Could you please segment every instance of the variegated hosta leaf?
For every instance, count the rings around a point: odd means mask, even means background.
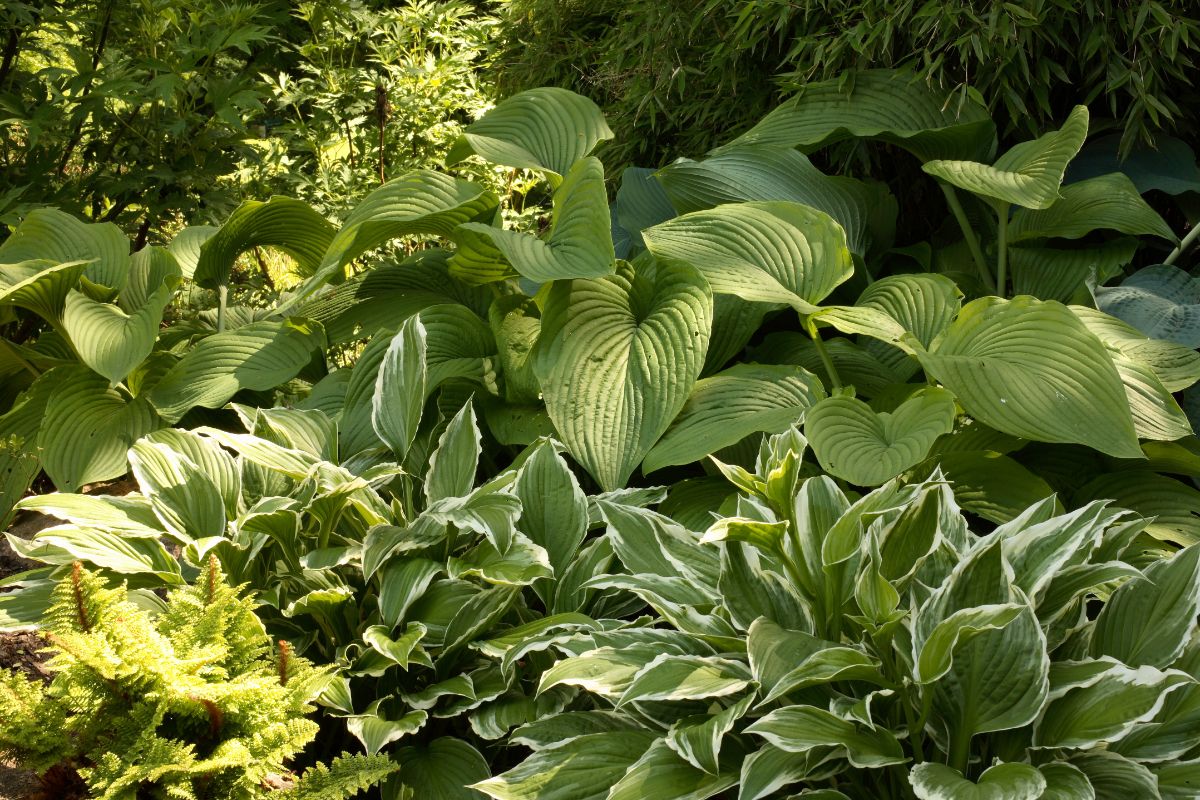
[[[587,500],[577,480],[552,443],[545,442],[537,447],[521,467],[515,486],[515,493],[521,501],[522,512],[518,526],[531,540],[545,549],[557,576],[561,574],[571,562],[586,535],[588,525]]]
[[[814,313],[819,302],[853,274],[853,265],[843,229],[827,214],[799,204],[784,202],[757,202],[727,205],[678,217],[642,232],[648,248],[660,261],[680,261],[691,265],[705,276],[715,294],[734,294],[746,300],[790,305],[802,314]]]
[[[671,426],[647,456],[642,466],[646,474],[666,466],[691,463],[757,432],[778,433],[802,419],[806,409],[825,397],[824,387],[814,375],[801,367],[778,365],[738,364],[727,370],[697,382],[690,396]]]
[[[909,773],[909,781],[917,798],[921,800],[1039,800],[1047,786],[1047,780],[1037,768],[1024,763],[1005,763],[992,765],[981,774],[978,782],[973,782],[951,767],[932,762],[915,765]]]
[[[1122,173],[1113,173],[1062,186],[1061,199],[1048,208],[1041,210],[1020,209],[1013,216],[1009,229],[1009,241],[1014,242],[1029,239],[1059,238],[1078,239],[1097,229],[1113,230],[1132,235],[1154,235],[1174,243],[1176,236],[1164,219],[1145,202],[1131,180]]]
[[[176,279],[169,279],[148,296],[144,305],[128,314],[113,304],[97,302],[79,291],[71,290],[67,295],[61,325],[82,361],[109,380],[114,385],[120,382],[149,355],[157,339],[164,309],[173,296]]]
[[[702,367],[712,319],[712,296],[702,277],[685,265],[659,265],[652,281],[623,265],[616,275],[599,280],[557,282],[547,297],[535,365],[551,419],[571,453],[607,491],[620,488],[682,408]]]
[[[737,783],[737,775],[731,772],[720,774],[711,774],[699,769],[678,755],[665,739],[658,739],[609,791],[607,800],[642,800],[646,798],[705,798],[714,796]]]
[[[496,800],[606,800],[610,790],[647,751],[655,741],[654,735],[644,730],[627,730],[614,732],[592,733],[569,739],[556,746],[538,750],[514,768],[487,780],[476,783],[471,787]]]
[[[309,275],[315,271],[334,234],[334,226],[305,202],[289,197],[276,196],[265,202],[252,200],[244,201],[216,231],[202,243],[192,278],[200,286],[211,289],[228,284],[235,260],[242,252],[258,246],[272,246],[284,251],[298,263],[300,274]]]
[[[1098,287],[1095,291],[1097,307],[1102,311],[1122,320],[1148,336],[1194,349],[1200,347],[1200,281],[1177,267],[1166,265],[1155,265],[1140,270],[1115,287]]]
[[[969,191],[995,203],[1012,204],[1031,209],[1048,209],[1061,198],[1059,189],[1068,164],[1080,149],[1087,134],[1089,118],[1087,106],[1076,106],[1061,129],[1044,135],[1037,140],[1020,143],[1001,156],[991,166],[974,161],[938,160],[928,162],[922,167],[926,172],[952,185]]]
[[[311,359],[314,351],[324,346],[323,332],[315,323],[297,318],[284,321],[265,321],[250,324],[234,330],[209,336],[195,346],[159,380],[150,393],[150,399],[164,420],[175,423],[192,407],[217,408],[242,389],[269,390],[294,377]]]
[[[1117,457],[1140,458],[1141,454],[1122,380],[1105,347],[1063,304],[1020,297],[1010,301],[983,297],[966,305],[953,323],[918,358],[928,373],[952,391],[969,415],[1002,432],[1037,441],[1080,443]]]
[[[83,274],[94,284],[116,290],[123,288],[128,280],[130,243],[118,227],[111,223],[86,223],[71,215],[55,209],[41,208],[30,212],[7,240],[0,247],[0,264],[12,264],[33,260],[45,260],[57,264],[82,261],[88,263]]]
[[[929,388],[920,391],[901,404],[893,413],[876,414],[865,402],[852,397],[836,396],[820,401],[808,411],[805,421],[805,433],[824,470],[860,486],[877,486],[923,460],[936,438],[952,431],[955,414],[954,396],[942,389]]]
[[[472,403],[467,402],[450,421],[438,440],[438,447],[431,456],[425,480],[425,492],[427,500],[431,503],[444,498],[455,498],[468,496],[475,484],[475,478],[481,451],[481,435]]]
[[[599,107],[589,99],[562,88],[542,87],[525,91],[504,100],[478,120],[468,126],[447,157],[447,164],[453,164],[474,153],[492,164],[543,171],[555,177],[565,176],[576,162],[590,154],[597,144],[613,136]]]
[[[849,138],[870,138],[883,140],[908,150],[923,161],[937,158],[984,159],[989,157],[995,145],[995,128],[986,109],[975,101],[935,91],[913,74],[900,70],[882,70],[857,71],[849,81],[834,79],[806,85],[802,92],[773,111],[747,132],[722,149],[730,149],[747,144],[768,144],[810,151]]]
[[[16,306],[30,310],[49,321],[56,321],[61,318],[67,294],[77,285],[87,266],[87,262],[77,261],[56,264],[46,260],[30,260],[11,264],[0,264],[0,306]]]
[[[540,283],[572,278],[597,278],[613,273],[615,265],[610,216],[604,184],[603,164],[593,156],[577,161],[554,193],[550,233],[545,240],[530,234],[496,227],[483,223],[465,223],[457,228],[454,235],[459,248],[450,261],[451,274],[470,283],[484,283],[502,280],[511,276],[513,270],[528,279]]]
[[[771,712],[747,728],[746,732],[761,736],[777,748],[794,753],[803,753],[819,747],[833,747],[855,767],[862,769],[872,769],[902,763],[907,760],[900,744],[891,732],[882,727],[874,729],[845,720],[828,711],[811,706],[789,705]]]

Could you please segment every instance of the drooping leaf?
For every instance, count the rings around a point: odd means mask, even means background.
[[[1017,242],[1028,239],[1058,238],[1078,239],[1095,230],[1102,229],[1133,235],[1154,235],[1174,243],[1176,238],[1170,226],[1143,199],[1129,178],[1119,172],[1089,179],[1065,186],[1061,189],[1061,199],[1048,208],[1041,210],[1020,209],[1013,216],[1009,229],[1010,241]]]
[[[57,264],[81,261],[87,263],[83,273],[92,283],[115,290],[123,289],[128,279],[130,243],[118,227],[111,223],[86,223],[67,213],[51,208],[40,208],[29,212],[7,240],[0,247],[0,264],[13,264],[34,260],[42,260]]]
[[[664,739],[658,739],[628,770],[610,789],[607,800],[641,800],[645,798],[671,798],[675,800],[704,800],[720,793],[737,782],[737,773],[711,774],[699,769],[678,755]]]
[[[43,260],[31,260],[17,263],[0,265],[0,306],[15,306],[28,309],[48,320],[57,322],[61,317],[67,295],[79,282],[88,262],[74,261],[57,264]]]
[[[803,753],[818,747],[835,746],[852,765],[861,769],[881,768],[888,765],[902,763],[906,760],[901,746],[892,733],[882,727],[872,730],[868,727],[844,720],[832,713],[812,706],[790,705],[773,711],[749,726],[746,731],[763,737],[772,745],[788,752]]]
[[[144,304],[129,315],[112,303],[101,303],[74,289],[67,293],[62,320],[63,328],[83,362],[106,378],[114,385],[122,380],[151,353],[157,338],[164,309],[171,299],[174,289],[174,281],[165,282],[149,295]]]
[[[933,762],[928,762],[915,765],[909,773],[909,782],[919,800],[1039,800],[1047,786],[1047,780],[1038,769],[1027,764],[1017,763],[995,764],[984,771],[977,782],[973,782],[951,767]]]
[[[539,750],[512,769],[472,786],[496,800],[605,800],[610,790],[636,761],[641,758],[655,741],[655,737],[646,731],[626,731],[586,734],[566,741],[554,747]]]

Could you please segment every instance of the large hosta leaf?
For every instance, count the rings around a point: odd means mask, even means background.
[[[873,283],[862,293],[855,307],[834,306],[822,311],[815,317],[818,322],[830,324],[844,333],[857,333],[902,346],[905,332],[911,334],[925,347],[949,325],[959,311],[962,294],[952,280],[942,275],[928,274],[903,274],[886,277]]]
[[[393,779],[402,789],[410,792],[409,797],[422,800],[483,800],[484,794],[467,787],[490,774],[485,758],[467,742],[451,737],[444,737],[426,744],[397,749],[394,758],[401,766],[401,774]]]
[[[1172,441],[1192,435],[1193,431],[1187,416],[1171,394],[1149,366],[1122,355],[1114,355],[1113,360],[1123,381],[1134,422],[1135,430],[1139,438],[1163,441]]]
[[[681,216],[642,232],[648,248],[659,260],[688,262],[705,276],[714,293],[733,294],[746,300],[790,305],[802,314],[814,313],[816,305],[853,274],[853,265],[843,229],[827,214],[799,204],[783,201],[733,204]]]
[[[33,260],[46,260],[58,264],[81,261],[88,262],[84,274],[92,283],[118,290],[123,288],[128,278],[130,243],[118,227],[111,223],[85,223],[71,215],[55,209],[43,208],[31,211],[8,239],[0,247],[0,264],[11,264]]]
[[[1104,345],[1062,304],[1020,296],[1012,301],[984,297],[965,306],[955,322],[918,356],[926,371],[951,390],[968,413],[996,430],[1037,441],[1081,443],[1116,457],[1142,457],[1122,381]]]
[[[1060,199],[1059,190],[1067,165],[1079,150],[1087,134],[1089,116],[1086,106],[1076,106],[1061,129],[1044,135],[1036,140],[1018,144],[1001,156],[991,166],[973,161],[936,160],[927,162],[923,167],[926,172],[948,183],[995,202],[1012,204],[1033,209],[1047,209]]]
[[[76,261],[57,264],[41,259],[0,265],[0,306],[16,306],[28,309],[50,321],[57,321],[61,317],[67,295],[80,281],[86,267],[86,262]]]
[[[982,159],[990,156],[995,140],[995,128],[985,108],[971,100],[963,102],[935,91],[910,73],[890,70],[868,70],[855,73],[850,81],[835,79],[806,85],[802,92],[773,111],[749,131],[733,141],[726,149],[752,144],[766,144],[811,150],[849,138],[875,138],[894,144],[911,152],[923,161],[937,158]]]
[[[267,321],[250,324],[229,332],[214,334],[201,341],[167,372],[151,390],[150,399],[164,420],[175,422],[193,407],[217,408],[242,389],[263,390],[271,389],[295,376],[311,359],[314,351],[323,347],[323,332],[316,324],[299,318],[280,322]]]
[[[451,273],[473,284],[502,280],[511,274],[506,264],[526,278],[538,282],[577,278],[598,278],[613,272],[615,264],[610,217],[604,183],[604,166],[595,157],[588,157],[574,164],[554,194],[550,233],[546,241],[529,234],[495,227],[482,223],[467,223],[459,226],[455,234],[460,248],[450,262]]]
[[[1200,542],[1200,491],[1193,486],[1162,474],[1143,469],[1134,469],[1101,475],[1080,488],[1075,496],[1075,500],[1110,499],[1120,506],[1137,512],[1150,520],[1145,531],[1156,538],[1185,545]]]
[[[801,366],[738,364],[718,374],[697,382],[681,412],[644,461],[643,470],[648,473],[666,466],[690,463],[757,432],[778,433],[801,419],[808,408],[826,396],[820,380]]]
[[[503,101],[477,121],[467,127],[447,158],[447,163],[454,163],[473,153],[494,164],[544,171],[556,176],[564,176],[576,162],[589,154],[598,143],[613,136],[598,106],[589,99],[561,88],[543,87],[524,91]]]
[[[879,485],[923,460],[936,439],[952,430],[955,414],[954,397],[944,389],[930,388],[916,393],[891,413],[876,414],[865,402],[852,397],[838,396],[822,400],[810,409],[805,419],[805,433],[822,466],[827,472],[861,486]]]
[[[1021,763],[1006,763],[993,765],[981,774],[978,782],[973,782],[951,767],[931,762],[915,765],[909,774],[909,780],[918,800],[1039,800],[1047,786],[1047,780],[1037,768]]]
[[[81,366],[59,367],[53,372],[54,382],[47,403],[38,438],[44,469],[61,491],[75,491],[84,484],[119,477],[127,471],[126,452],[137,439],[154,429],[158,421],[154,411],[144,399],[129,399],[125,394],[110,388],[108,380]]]
[[[790,201],[810,206],[828,214],[844,228],[851,251],[862,257],[888,247],[895,233],[896,201],[884,185],[823,174],[802,153],[789,148],[748,145],[719,153],[702,161],[680,160],[660,170],[660,180],[676,209],[683,214],[725,204],[752,201]]]
[[[702,367],[712,319],[712,297],[703,279],[692,268],[659,264],[653,282],[623,265],[616,275],[599,280],[556,283],[547,298],[535,365],[549,413],[568,449],[607,491],[621,487],[683,406]]]
[[[145,304],[131,314],[127,314],[114,304],[97,302],[81,292],[72,290],[67,295],[62,320],[63,328],[83,362],[115,384],[123,380],[151,351],[157,338],[164,309],[173,295],[175,279],[160,285],[146,300]]]
[[[902,763],[906,760],[902,748],[892,733],[882,727],[874,729],[845,720],[825,710],[811,706],[791,705],[772,711],[749,727],[746,732],[762,736],[772,745],[787,752],[804,753],[818,747],[835,747],[852,765],[861,769],[883,767],[888,765]]]
[[[634,763],[643,756],[656,739],[652,734],[639,730],[620,731],[585,734],[537,751],[519,765],[491,779],[477,783],[472,786],[497,800],[605,800],[610,790]]]
[[[1063,302],[1073,302],[1079,296],[1087,297],[1086,283],[1091,280],[1101,283],[1120,273],[1122,267],[1130,263],[1138,247],[1138,241],[1130,237],[1120,237],[1098,245],[1073,249],[1050,247],[1012,246],[1008,251],[1013,283],[1013,290],[1016,295],[1028,294],[1044,300],[1057,300]]]
[[[640,231],[674,217],[678,213],[664,189],[661,180],[652,169],[629,167],[622,172],[620,185],[613,204],[615,224],[628,233],[637,247],[645,247]]]
[[[1099,309],[1128,323],[1148,336],[1178,344],[1194,349],[1200,347],[1200,281],[1177,267],[1166,265],[1156,265],[1139,270],[1117,287],[1100,287],[1095,290],[1096,302]]]
[[[717,794],[738,782],[736,773],[710,774],[699,769],[678,755],[665,740],[658,740],[646,752],[610,790],[607,800],[643,800],[647,798],[671,798],[675,800],[704,800]]]
[[[265,202],[248,200],[239,205],[222,226],[202,244],[192,277],[201,287],[212,288],[228,284],[234,263],[239,254],[254,247],[266,245],[279,248],[296,260],[302,274],[312,274],[333,237],[334,228],[325,218],[304,202],[288,197],[276,196]]]
[[[397,333],[391,340],[380,364],[371,403],[371,420],[374,431],[399,459],[403,459],[416,435],[422,414],[425,396],[426,358],[426,341],[425,330],[418,316],[414,315],[404,322]]]
[[[1172,242],[1176,240],[1174,233],[1160,215],[1145,202],[1129,178],[1120,173],[1113,173],[1061,187],[1061,199],[1048,208],[1037,210],[1020,209],[1013,216],[1009,231],[1010,241],[1015,242],[1025,239],[1055,238],[1078,239],[1097,229],[1115,230],[1129,235],[1154,235]]]

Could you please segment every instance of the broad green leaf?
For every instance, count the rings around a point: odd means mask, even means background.
[[[40,208],[29,212],[7,240],[0,247],[0,264],[14,264],[34,260],[45,260],[59,265],[69,262],[88,262],[83,275],[94,284],[118,290],[124,287],[128,279],[130,243],[118,227],[111,223],[86,223],[69,214],[50,208]]]
[[[549,237],[544,240],[530,234],[493,227],[484,223],[465,223],[457,228],[454,235],[459,249],[450,261],[450,274],[470,283],[483,283],[505,279],[511,275],[506,264],[526,279],[539,282],[578,278],[597,278],[614,273],[615,262],[603,166],[597,158],[589,157],[576,163],[567,173],[563,182],[554,193]]]
[[[396,719],[388,719],[381,715],[380,710],[381,700],[375,700],[364,713],[346,717],[346,729],[360,741],[368,754],[374,755],[391,743],[409,734],[417,732],[423,727],[428,718],[428,714],[422,710],[411,711]]]
[[[552,443],[544,442],[536,448],[520,469],[515,486],[515,493],[521,502],[521,516],[517,526],[534,542],[544,548],[556,575],[561,575],[573,559],[587,533],[588,519],[586,498],[575,477]]]
[[[926,371],[953,392],[968,413],[998,431],[1038,441],[1081,443],[1113,456],[1137,458],[1141,455],[1122,381],[1103,344],[1064,306],[1056,302],[1020,297],[1010,301],[984,297],[965,306],[956,321],[934,341],[929,351],[917,354]]]
[[[157,339],[164,309],[170,301],[174,291],[174,280],[161,285],[147,298],[146,303],[131,314],[127,314],[114,304],[97,302],[81,292],[73,290],[67,293],[62,320],[63,328],[82,361],[115,385],[120,382],[149,355]]]
[[[986,631],[1001,630],[1018,618],[1026,607],[1020,604],[1009,603],[985,605],[961,609],[953,613],[935,627],[924,642],[916,662],[915,679],[920,683],[930,683],[938,680],[951,670],[953,663],[955,650]]]
[[[1150,521],[1146,528],[1147,533],[1161,540],[1173,542],[1186,546],[1200,542],[1200,491],[1188,484],[1167,476],[1142,469],[1132,469],[1101,475],[1079,489],[1074,498],[1079,501],[1098,499],[1113,500],[1116,505],[1135,511]]]
[[[1195,797],[1200,790],[1200,760],[1191,760],[1164,764],[1154,767],[1153,771],[1162,800],[1189,800]]]
[[[981,774],[978,782],[973,782],[951,767],[933,762],[928,762],[915,765],[909,773],[909,781],[918,800],[1039,800],[1047,786],[1047,780],[1038,769],[1027,764],[1017,763],[995,764]]]
[[[1144,570],[1145,577],[1132,579],[1121,586],[1109,599],[1097,617],[1091,638],[1090,651],[1092,656],[1111,656],[1132,667],[1147,665],[1164,669],[1177,658],[1195,631],[1200,610],[1200,546],[1191,546],[1170,557],[1154,563]]]
[[[716,714],[686,717],[674,723],[668,733],[666,742],[678,755],[696,768],[714,776],[720,772],[719,757],[724,736],[733,730],[735,724],[749,709],[754,698],[753,694],[749,694]]]
[[[444,382],[456,378],[464,378],[481,385],[490,394],[497,394],[493,362],[497,352],[496,342],[487,323],[464,306],[456,304],[444,304],[426,308],[419,314],[426,331],[426,359],[427,369],[425,391],[427,397]]]
[[[554,176],[565,176],[573,165],[592,151],[598,143],[613,136],[598,106],[590,99],[561,88],[542,87],[524,91],[499,103],[479,120],[467,126],[447,157],[447,163],[452,164],[474,153],[492,164],[547,172]]]
[[[204,243],[218,232],[219,227],[206,225],[195,225],[183,228],[170,242],[167,248],[178,264],[184,277],[191,279],[193,277],[201,256],[201,250]]]
[[[737,783],[737,773],[711,774],[699,769],[678,755],[664,739],[658,739],[628,770],[610,789],[607,800],[643,800],[647,798],[660,798],[664,800],[703,800],[718,794]]]
[[[995,523],[1007,522],[1035,503],[1055,494],[1055,489],[1043,479],[1010,457],[998,451],[953,451],[936,454],[911,471],[916,475],[927,475],[932,468],[939,467],[952,485],[956,502],[964,509]]]
[[[159,540],[152,538],[123,536],[118,533],[99,529],[77,528],[70,526],[59,526],[40,531],[30,542],[8,534],[10,544],[18,556],[30,557],[46,563],[68,564],[76,560],[121,574],[140,575],[151,574],[167,584],[183,584],[179,563],[167,550]]]
[[[282,446],[308,453],[317,459],[332,462],[337,462],[337,425],[325,412],[314,409],[286,408],[254,408],[244,411],[247,407],[231,404],[239,413],[247,429]]]
[[[1067,181],[1075,181],[1119,171],[1129,176],[1141,193],[1158,190],[1171,195],[1200,190],[1200,168],[1196,163],[1196,155],[1187,143],[1173,136],[1156,136],[1153,146],[1138,141],[1130,148],[1121,132],[1091,139],[1072,163],[1067,175]]]
[[[1141,269],[1115,287],[1099,287],[1095,290],[1096,304],[1100,310],[1127,323],[1149,337],[1174,343],[1192,349],[1200,347],[1200,281],[1178,267],[1167,265],[1155,265]]]
[[[0,264],[0,306],[15,306],[27,309],[50,321],[56,321],[61,318],[67,296],[79,282],[87,263],[82,261],[74,261],[57,264],[43,260],[31,260],[12,264]]]
[[[824,470],[859,486],[877,486],[923,460],[936,439],[952,430],[955,413],[954,398],[948,391],[929,387],[913,395],[892,413],[877,414],[865,403],[853,397],[837,396],[821,400],[808,411],[805,420],[805,433]]]
[[[810,706],[792,705],[771,712],[747,728],[746,732],[761,736],[777,748],[794,753],[803,753],[818,747],[832,746],[838,748],[852,766],[862,769],[874,769],[907,761],[900,744],[890,732],[883,728],[872,729],[845,720],[825,710]]]
[[[465,741],[450,737],[442,737],[427,744],[400,748],[395,751],[394,758],[400,765],[401,773],[391,781],[410,793],[411,800],[483,800],[484,794],[467,787],[491,774],[486,761],[477,750]]]
[[[751,674],[741,663],[725,659],[663,654],[648,664],[636,674],[617,702],[618,707],[631,702],[655,700],[673,701],[702,699],[727,696],[741,691],[751,684]]]
[[[520,588],[503,585],[495,585],[474,594],[459,606],[455,614],[446,626],[443,646],[445,651],[451,651],[468,643],[487,630],[506,614],[520,593]]]
[[[1127,800],[1134,797],[1149,800],[1160,800],[1157,778],[1147,767],[1114,753],[1099,749],[1094,749],[1071,757],[1070,763],[1083,771],[1094,789],[1096,800]]]
[[[542,674],[538,689],[539,695],[558,685],[572,686],[616,700],[622,695],[638,672],[660,654],[659,648],[652,645],[636,645],[622,648],[602,647],[557,662]]]
[[[190,459],[164,444],[141,440],[129,449],[129,463],[132,472],[166,530],[178,540],[185,543],[200,538],[221,536],[226,533],[226,515],[224,501],[216,484]]]
[[[150,302],[154,294],[166,283],[172,281],[176,284],[181,283],[182,272],[177,260],[167,248],[154,246],[148,246],[131,255],[129,281],[118,297],[119,306],[128,313],[133,314]]]
[[[617,784],[631,766],[641,758],[656,740],[649,732],[628,730],[624,731],[588,734],[569,740],[557,746],[539,750],[515,767],[491,779],[477,783],[472,786],[497,800],[606,800],[611,787]]]
[[[311,361],[313,351],[324,347],[323,333],[315,324],[299,319],[283,321],[264,321],[207,337],[192,349],[158,381],[150,393],[150,400],[166,422],[176,422],[192,407],[218,408],[240,390],[269,390],[292,378]]]
[[[1182,345],[1150,337],[1125,322],[1097,310],[1080,306],[1070,306],[1074,314],[1108,347],[1118,351],[1127,358],[1150,367],[1168,391],[1177,392],[1190,386],[1200,379],[1200,353]]]
[[[755,126],[723,149],[730,149],[747,144],[766,144],[812,150],[850,138],[878,138],[907,150],[923,161],[936,158],[988,158],[995,144],[995,128],[986,109],[975,101],[952,97],[934,90],[912,73],[895,70],[863,70],[855,73],[850,80],[835,79],[807,84],[800,93],[774,110]]]
[[[126,452],[135,441],[159,425],[154,411],[143,398],[130,399],[124,393],[110,387],[106,379],[81,366],[59,367],[54,371],[37,440],[41,452],[42,468],[61,491],[75,491],[85,484],[119,477],[126,472]]]
[[[17,505],[18,509],[33,511],[67,521],[80,527],[99,528],[123,534],[138,536],[157,536],[159,532],[159,522],[146,498],[136,494],[125,496],[89,495],[56,492],[48,494],[33,495],[22,499]]]
[[[653,282],[623,266],[616,275],[595,281],[556,282],[547,297],[535,365],[551,419],[571,454],[608,490],[620,489],[683,406],[700,372],[708,342],[712,316],[712,297],[703,279],[688,267],[659,265]]]
[[[802,419],[806,410],[825,397],[825,391],[817,377],[801,367],[777,365],[738,364],[720,373],[698,381],[675,421],[647,456],[643,464],[643,472],[649,473],[666,466],[691,463],[756,432],[778,433]]]
[[[1122,355],[1114,354],[1113,361],[1122,379],[1133,419],[1135,430],[1139,438],[1162,441],[1174,441],[1194,434],[1187,416],[1170,392],[1166,388],[1151,367]]]
[[[1062,187],[1060,200],[1044,210],[1019,209],[1013,216],[1009,229],[1009,241],[1016,242],[1028,239],[1059,238],[1078,239],[1097,229],[1115,230],[1129,235],[1154,235],[1174,243],[1176,238],[1170,226],[1143,199],[1129,178],[1119,172],[1082,181]]]
[[[788,304],[802,314],[814,313],[816,305],[853,274],[853,265],[843,229],[826,213],[792,202],[758,202],[727,205],[678,217],[642,232],[649,251],[660,261],[679,261],[692,265],[706,278],[715,294],[732,294],[750,301]]]
[[[497,345],[499,362],[503,371],[505,399],[512,403],[539,403],[541,390],[533,368],[533,351],[541,331],[540,311],[534,299],[518,295],[509,295],[496,298],[489,308],[489,320]]]
[[[296,260],[301,274],[310,275],[316,270],[323,254],[333,238],[334,226],[305,202],[289,197],[276,196],[265,201],[245,200],[214,233],[205,240],[201,246],[192,279],[202,287],[212,289],[229,284],[234,262],[241,253],[258,246],[271,246],[281,250]]]
[[[1086,106],[1076,106],[1061,129],[1044,135],[1036,140],[1018,144],[1001,156],[991,166],[974,161],[942,160],[927,161],[922,167],[925,171],[945,182],[996,202],[1034,209],[1047,209],[1061,198],[1059,190],[1067,165],[1080,149],[1087,134],[1089,117]]]
[[[425,394],[426,353],[425,330],[418,316],[414,315],[406,320],[392,338],[379,366],[371,408],[371,423],[376,433],[400,461],[404,458],[416,435],[423,409]]]
[[[678,215],[664,187],[663,173],[650,169],[637,167],[628,167],[621,172],[620,185],[615,195],[614,206],[615,223],[628,233],[637,248],[645,247],[640,231]]]
[[[472,402],[467,402],[451,420],[439,438],[437,448],[430,457],[429,466],[425,481],[425,496],[430,503],[446,498],[464,497],[470,493],[475,483],[475,477],[481,451],[481,437]]]
[[[1047,782],[1046,788],[1039,800],[1095,800],[1096,796],[1095,791],[1087,777],[1079,768],[1062,761],[1054,761],[1037,767]]]
[[[1056,300],[1066,303],[1088,296],[1087,283],[1091,280],[1102,283],[1121,273],[1122,268],[1131,262],[1138,248],[1138,241],[1131,237],[1120,237],[1097,245],[1068,249],[1044,246],[1011,246],[1008,251],[1014,295],[1030,295],[1043,300]]]
[[[228,519],[236,519],[242,510],[242,466],[232,455],[215,441],[196,432],[173,428],[162,428],[148,435],[141,441],[164,445],[170,450],[183,456],[214,484],[221,496]]]
[[[885,277],[873,283],[860,295],[856,307],[880,311],[897,322],[902,329],[914,335],[923,346],[928,347],[935,337],[948,327],[960,310],[962,293],[950,278],[935,274],[908,274]]]
[[[906,380],[906,376],[881,360],[864,347],[848,339],[839,337],[826,341],[824,347],[845,385],[852,385],[862,394],[869,397],[879,394],[894,384]],[[751,350],[752,359],[765,363],[786,363],[800,365],[817,375],[825,385],[830,385],[831,381],[820,354],[810,337],[795,331],[770,333],[760,346]]]

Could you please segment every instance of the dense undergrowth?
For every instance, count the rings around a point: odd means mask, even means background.
[[[0,248],[0,301],[11,318],[0,347],[3,514],[48,514],[57,523],[9,546],[40,567],[0,582],[0,627],[40,626],[59,653],[50,689],[3,677],[1,746],[38,769],[75,769],[102,797],[208,797],[227,784],[248,796],[350,791],[398,770],[377,791],[387,798],[612,799],[1194,797],[1200,780],[1198,614],[1200,306],[1190,247],[1157,210],[1186,205],[1196,161],[1184,144],[1120,162],[1090,138],[1089,107],[1074,106],[1028,141],[1002,142],[989,110],[972,95],[938,89],[908,72],[864,70],[851,81],[813,82],[734,138],[656,170],[626,168],[611,194],[596,150],[615,136],[595,102],[561,88],[535,88],[504,100],[443,145],[446,169],[413,168],[377,186],[349,175],[336,224],[325,196],[309,189],[240,204],[217,225],[195,224],[135,251],[122,228],[46,207],[26,213]],[[825,173],[809,159],[847,145],[907,161],[920,209],[880,181]],[[271,267],[259,254],[289,261],[293,282],[248,284],[247,272]],[[248,742],[243,714],[268,714],[287,736]],[[511,211],[518,193],[548,198],[541,225]],[[137,489],[121,497],[93,490],[129,474]],[[314,766],[352,748],[374,758]],[[66,727],[88,734],[63,740],[34,734]],[[95,731],[107,715],[130,723]]]

